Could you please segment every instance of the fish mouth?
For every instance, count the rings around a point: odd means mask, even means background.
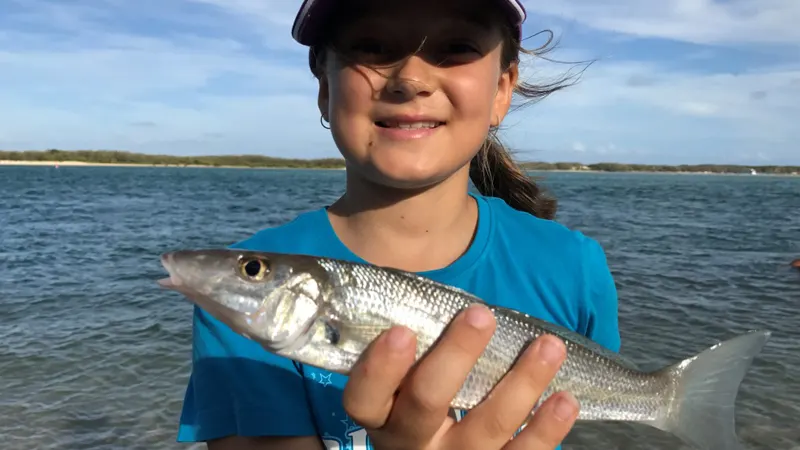
[[[183,295],[191,302],[205,310],[214,311],[232,320],[240,320],[240,316],[249,317],[258,312],[260,304],[252,301],[248,301],[240,296],[233,296],[233,299],[223,299],[215,298],[213,291],[210,287],[193,283],[191,278],[187,280],[182,274],[183,269],[178,260],[187,253],[166,253],[161,256],[161,263],[170,276],[155,280],[160,287],[177,292]]]
[[[166,253],[161,255],[161,264],[168,273],[169,276],[156,280],[156,283],[163,288],[179,292],[187,297],[195,303],[196,297],[198,293],[191,289],[183,282],[182,278],[178,273],[178,269],[175,263],[175,255],[171,253]],[[202,301],[202,303],[206,303],[206,301]]]
[[[174,280],[170,277],[167,277],[162,279],[156,280],[156,283],[160,286],[167,289],[174,289],[178,286],[177,285]]]
[[[182,279],[178,273],[178,269],[175,264],[175,255],[169,253],[161,255],[161,263],[170,275],[161,279],[156,280],[156,283],[163,288],[174,291],[181,294],[192,304],[209,313],[236,332],[248,338],[252,339],[253,331],[250,325],[249,319],[250,313],[247,311],[242,311],[217,301],[206,294],[199,290],[192,288],[190,284],[184,283]]]
[[[168,272],[169,276],[156,281],[159,286],[168,289],[176,289],[181,285],[180,280],[175,271],[173,261],[174,263],[174,256],[170,253],[165,253],[161,255],[160,261],[164,269]]]

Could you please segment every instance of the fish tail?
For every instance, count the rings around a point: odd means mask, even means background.
[[[650,424],[672,434],[700,450],[745,450],[735,433],[735,402],[739,388],[754,358],[761,350],[770,336],[769,331],[753,331],[733,338],[713,346],[695,356],[661,370],[662,373],[674,379],[674,395],[662,418]]]

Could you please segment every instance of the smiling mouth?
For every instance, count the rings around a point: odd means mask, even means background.
[[[381,128],[398,129],[406,129],[410,130],[423,129],[432,129],[437,128],[445,124],[445,122],[433,121],[405,122],[403,122],[392,120],[387,120],[383,121],[378,121],[374,123]]]

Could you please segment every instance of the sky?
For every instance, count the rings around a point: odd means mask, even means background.
[[[113,149],[177,155],[218,154],[255,154],[303,158],[340,156],[328,131],[320,126],[316,98],[316,82],[307,68],[307,49],[292,40],[290,31],[300,0],[0,0],[0,149]],[[507,116],[500,134],[522,160],[637,163],[800,164],[800,8],[798,0],[539,0],[524,2],[529,14],[524,29],[526,37],[549,28],[560,42],[549,58],[561,61],[594,61],[583,73],[578,84]],[[577,67],[534,58],[523,61],[522,76],[528,82],[545,81]],[[543,44],[543,34],[525,41],[530,49]]]

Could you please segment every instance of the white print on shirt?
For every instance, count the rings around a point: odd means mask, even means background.
[[[344,443],[340,437],[337,437],[326,431],[322,438],[324,446],[328,450],[373,450],[366,431],[363,427],[357,426],[349,416],[345,416],[345,419],[339,421],[345,429],[342,435],[345,439]]]
[[[365,429],[355,424],[348,415],[346,418],[340,421],[345,428],[345,432],[343,433],[344,441],[341,438],[334,436],[327,432],[322,436],[323,444],[327,450],[374,450]],[[458,423],[466,413],[462,410],[455,410],[450,413]],[[524,425],[514,434],[516,435],[524,429]]]

